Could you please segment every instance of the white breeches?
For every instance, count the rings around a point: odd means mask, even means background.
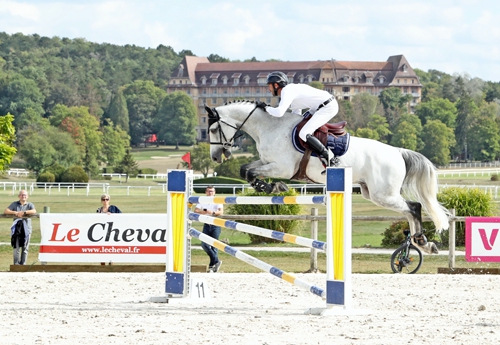
[[[338,113],[339,107],[337,102],[338,101],[334,100],[328,104],[324,107],[315,112],[311,119],[305,124],[299,133],[299,137],[304,141],[306,141],[306,137],[308,134],[312,134],[320,127],[326,123],[334,117]]]

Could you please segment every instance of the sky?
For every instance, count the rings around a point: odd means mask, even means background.
[[[290,61],[336,60],[341,61],[386,61],[390,56],[403,54],[412,67],[426,71],[433,69],[448,73],[480,78],[486,81],[500,82],[500,1],[496,0],[343,0],[266,0],[209,0],[99,0],[37,0],[0,0],[0,32],[31,34],[50,37],[82,38],[92,42],[155,48],[159,45],[171,46],[175,51],[189,50],[198,56],[218,55],[233,60],[244,60],[254,57],[260,61],[271,59]]]

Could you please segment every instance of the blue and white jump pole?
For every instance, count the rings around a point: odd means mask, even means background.
[[[246,231],[326,251],[326,290],[318,288],[293,276],[265,263],[259,263],[258,268],[271,273],[276,271],[279,276],[285,276],[284,280],[310,290],[326,299],[326,308],[311,308],[308,313],[325,315],[350,313],[352,298],[351,271],[351,254],[352,238],[351,234],[352,198],[352,171],[350,167],[328,168],[326,178],[326,196],[271,197],[193,197],[189,195],[192,189],[192,172],[184,170],[170,170],[167,175],[167,195],[168,201],[167,216],[168,220],[167,229],[166,293],[168,298],[185,297],[189,294],[190,252],[190,237],[194,236],[207,243],[218,247],[239,259],[246,262],[255,261],[247,259],[248,255],[207,237],[196,230],[190,228],[190,221],[195,220],[218,225],[241,231]],[[278,234],[274,231],[211,217],[190,213],[187,205],[196,203],[237,204],[326,204],[326,221],[327,243],[314,241],[287,234]]]

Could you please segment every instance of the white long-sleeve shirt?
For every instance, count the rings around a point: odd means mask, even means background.
[[[302,109],[309,109],[312,115],[317,109],[317,107],[328,99],[332,97],[332,95],[326,91],[315,88],[305,84],[287,84],[281,91],[281,99],[279,104],[276,108],[269,106],[266,107],[266,111],[271,115],[277,117],[282,117],[289,108],[291,108],[292,113],[302,115]]]

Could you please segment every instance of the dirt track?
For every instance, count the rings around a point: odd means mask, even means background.
[[[1,273],[2,291],[0,295],[0,344],[7,344],[262,344],[500,344],[500,307],[500,276],[438,275],[353,275],[353,310],[371,310],[369,315],[323,317],[303,314],[311,307],[323,307],[324,303],[320,298],[267,274],[193,274],[195,278],[204,279],[213,297],[201,303],[185,300],[169,304],[162,304],[146,302],[150,296],[161,296],[164,288],[163,273],[137,274],[91,273]],[[325,276],[311,274],[299,276],[321,287],[325,286]]]

